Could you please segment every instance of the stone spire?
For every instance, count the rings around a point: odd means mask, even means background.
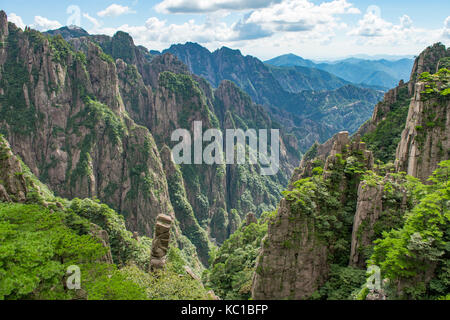
[[[8,28],[8,22],[6,13],[2,10],[0,12],[0,40],[2,40],[2,41],[7,37],[9,33]]]
[[[166,263],[166,256],[169,248],[170,238],[170,230],[173,222],[173,218],[168,215],[161,214],[157,217],[154,236],[152,244],[151,259],[150,263],[151,271],[154,271],[163,269]]]

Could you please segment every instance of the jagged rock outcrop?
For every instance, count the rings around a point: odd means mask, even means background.
[[[422,82],[418,82],[415,86],[415,93],[411,103],[405,128],[402,134],[402,137],[397,149],[395,166],[397,170],[406,172],[410,175],[418,178],[424,181],[430,176],[437,167],[438,163],[442,161],[450,158],[450,100],[443,97],[431,98],[427,99],[425,94],[424,94],[426,83]]]
[[[173,218],[168,215],[162,214],[157,217],[154,235],[152,243],[151,259],[150,264],[152,271],[163,269],[166,263],[166,258],[169,247],[170,239],[170,232],[173,222]]]
[[[316,143],[303,158],[299,167],[294,170],[294,173],[290,181],[290,189],[293,183],[301,179],[311,177],[313,174],[313,170],[318,166],[324,166],[324,171],[328,170],[330,163],[334,162],[337,154],[342,154],[350,143],[352,150],[360,150],[366,157],[368,166],[373,168],[373,155],[366,148],[365,143],[361,142],[359,135],[356,135],[352,142],[349,136],[349,132],[345,131],[338,133],[328,140],[323,144]]]
[[[8,143],[0,134],[0,201],[11,202],[25,202],[28,189],[23,173],[22,167],[18,159],[12,152]]]
[[[450,57],[450,48],[446,48],[442,43],[437,43],[428,47],[416,58],[412,71],[410,80],[408,84],[409,94],[411,96],[415,94],[415,85],[420,75],[424,72],[434,73],[438,72],[439,62],[441,59],[446,57]]]
[[[254,213],[251,212],[247,214],[245,221],[245,225],[248,226],[253,223],[258,223],[258,221]]]
[[[314,222],[306,218],[295,219],[292,215],[289,204],[283,199],[280,204],[277,215],[277,221],[269,224],[267,237],[263,239],[263,247],[258,259],[252,290],[252,299],[257,300],[264,300],[305,299],[312,295],[326,280],[328,269],[327,258],[328,252],[327,245],[314,238]],[[292,239],[296,239],[295,244],[291,244]]]
[[[114,264],[114,262],[112,256],[109,237],[108,232],[107,232],[96,225],[91,223],[91,227],[90,234],[95,237],[100,241],[104,248],[108,249],[107,250],[105,254],[100,260],[102,262],[110,264]]]
[[[363,256],[360,252],[361,248],[371,245],[374,232],[374,225],[378,220],[383,209],[383,198],[382,200],[384,185],[382,184],[370,185],[363,181],[360,184],[358,190],[358,202],[353,224],[352,240],[350,258],[350,265],[357,267],[365,267],[366,262]]]
[[[309,189],[294,190],[299,186],[292,182],[290,189],[295,194],[296,200],[292,199],[289,194],[281,201],[277,214],[269,222],[267,237],[262,242],[262,248],[258,258],[255,275],[253,280],[252,295],[253,299],[307,299],[327,281],[332,257],[338,250],[330,239],[326,240],[321,234],[325,234],[323,220],[330,216],[337,215],[331,220],[338,219],[338,212],[344,208],[353,206],[352,192],[356,193],[359,177],[358,170],[349,173],[357,167],[367,170],[373,169],[373,155],[358,138],[350,140],[348,132],[340,132],[334,138],[332,147],[326,161],[321,178],[315,182],[309,182],[316,187],[304,187]],[[327,208],[328,199],[322,198],[332,196],[322,194],[313,196],[322,187],[337,191],[333,205],[338,206],[333,209]]]

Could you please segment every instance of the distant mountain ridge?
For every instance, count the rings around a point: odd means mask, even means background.
[[[81,27],[75,26],[71,25],[73,26],[65,26],[55,30],[50,30],[46,32],[44,32],[44,34],[48,34],[52,36],[58,35],[59,34],[60,35],[67,41],[71,39],[78,38],[86,36],[89,36],[89,33]]]
[[[174,55],[188,66],[191,72],[205,79],[215,88],[222,80],[232,81],[248,94],[256,102],[269,108],[280,124],[299,139],[299,147],[304,153],[316,140],[324,142],[336,132],[343,130],[354,131],[371,115],[375,104],[382,98],[382,92],[374,89],[355,85],[332,74],[322,70],[305,67],[275,67],[265,64],[255,57],[242,55],[240,51],[224,47],[213,52],[196,43],[188,42],[184,44],[173,45],[162,52]]]
[[[405,80],[409,79],[409,73],[415,60],[405,58],[393,61],[385,59],[374,60],[370,60],[358,58],[349,58],[332,62],[326,62],[316,63],[293,54],[286,54],[264,62],[267,64],[279,67],[303,67],[314,68],[326,71],[335,75],[352,83],[363,84],[374,86],[380,86],[386,88],[395,87],[400,80]]]

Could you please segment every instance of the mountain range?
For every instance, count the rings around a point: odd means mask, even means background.
[[[369,60],[357,58],[352,58],[324,63],[316,63],[293,54],[287,54],[272,59],[265,62],[267,64],[279,67],[303,67],[314,68],[326,71],[353,83],[380,87],[381,88],[390,88],[396,86],[400,80],[407,80],[410,76],[410,71],[415,60],[405,58],[393,61],[384,59],[376,60]]]

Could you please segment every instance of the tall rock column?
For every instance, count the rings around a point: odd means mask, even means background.
[[[366,262],[360,250],[366,246],[371,244],[374,231],[373,228],[379,217],[382,211],[383,184],[371,186],[364,181],[359,185],[358,192],[358,200],[356,213],[354,219],[351,248],[350,263],[351,266],[360,267],[364,267]]]
[[[154,271],[163,269],[166,263],[166,258],[169,247],[170,239],[170,231],[172,226],[173,220],[171,216],[160,214],[157,218],[156,223],[153,241],[152,244],[151,259],[150,263],[151,271]]]
[[[410,175],[420,179],[426,181],[436,168],[440,162],[450,158],[450,99],[443,97],[433,97],[429,98],[424,95],[426,83],[420,82],[415,85],[415,94],[412,100],[405,128],[402,134],[397,150],[395,163],[397,171],[402,171],[406,172]]]
[[[8,28],[8,23],[6,14],[4,11],[0,11],[0,64],[4,63],[6,59],[6,43],[8,36],[9,31]],[[3,89],[0,90],[1,91],[3,91]]]

